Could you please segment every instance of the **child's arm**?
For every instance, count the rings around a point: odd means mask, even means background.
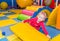
[[[47,36],[48,38],[52,38],[48,35],[48,32],[45,27],[44,22],[40,22],[40,24],[42,27],[42,29]]]
[[[23,21],[24,23],[29,22],[29,19]]]
[[[24,22],[29,22],[36,21],[38,19],[36,18],[32,18],[30,19],[25,20],[22,22],[26,23]]]
[[[46,30],[43,20],[42,22],[40,22],[41,27],[42,25],[42,29],[46,35],[48,35],[48,31]]]

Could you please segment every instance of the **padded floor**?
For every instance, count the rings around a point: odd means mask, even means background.
[[[14,36],[13,35],[15,34],[10,30],[10,26],[12,26],[19,22],[22,22],[19,20],[17,20],[17,16],[15,16],[15,13],[7,13],[2,15],[1,13],[0,18],[0,24],[1,28],[0,26],[0,32],[5,32],[5,35],[1,35],[3,33],[0,33],[1,36],[0,39],[0,41],[8,41],[9,40],[10,41],[10,39],[11,38],[12,41],[13,40],[13,41],[17,39],[12,39],[16,36]],[[54,27],[46,26],[46,30],[47,29],[49,34],[52,38],[57,35],[60,34],[60,30],[55,29]],[[10,36],[11,36],[12,36],[14,37],[10,38],[12,37],[9,38],[6,38]],[[1,11],[0,9],[0,12],[4,12],[5,11]],[[9,23],[6,21],[7,19],[9,22]],[[6,23],[1,22],[4,21]],[[13,16],[13,17],[12,18],[12,16]],[[10,22],[11,22],[11,23],[10,24]],[[8,26],[8,24],[9,24],[9,25]],[[40,31],[41,31],[41,30],[40,29]]]

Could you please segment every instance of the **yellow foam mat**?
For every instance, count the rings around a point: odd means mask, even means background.
[[[17,18],[19,14],[14,14],[9,16],[8,17],[8,18],[13,19],[13,18]]]
[[[9,11],[11,12],[18,13],[18,14],[22,12],[22,10],[20,9],[10,9]]]
[[[56,27],[56,26],[57,14],[58,8],[60,8],[60,6],[57,6],[52,12],[50,15],[46,24],[47,25],[51,26]]]
[[[43,34],[38,31],[27,23],[19,23],[15,25],[10,27],[11,31],[20,38],[24,41],[49,41],[49,38],[48,38]]]
[[[27,5],[26,10],[36,11],[40,8],[43,8],[43,6],[28,6]]]
[[[3,34],[2,36],[2,31],[0,31],[0,38],[4,38]]]
[[[21,41],[16,35],[12,35],[7,37],[8,41]]]
[[[0,27],[6,26],[17,23],[16,21],[9,19],[5,20],[0,20]]]
[[[1,12],[0,17],[4,16],[3,12],[2,14]]]
[[[60,41],[60,34],[51,39],[51,41]]]

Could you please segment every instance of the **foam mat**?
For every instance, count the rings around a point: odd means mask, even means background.
[[[0,31],[0,38],[1,38],[5,37],[2,35],[2,31]]]
[[[2,27],[13,24],[18,23],[16,21],[9,19],[5,20],[1,20],[0,23],[0,27]]]
[[[19,14],[14,14],[9,16],[8,17],[8,18],[13,19],[13,18],[17,18]]]
[[[13,34],[13,35],[7,37],[8,41],[21,41],[17,36]],[[11,40],[11,38],[12,38],[12,39]]]
[[[60,9],[59,7],[57,14],[57,20],[56,25],[56,29],[60,30]]]
[[[0,16],[1,17],[5,15],[1,13]]]
[[[60,34],[51,39],[51,41],[60,41]]]
[[[47,22],[46,25],[56,27],[56,23],[57,17],[57,13],[59,6],[57,6],[52,12],[49,17]]]
[[[38,31],[27,23],[19,23],[13,26],[11,26],[11,29],[14,34],[15,34],[24,41],[49,41],[49,38],[47,37],[43,34]]]

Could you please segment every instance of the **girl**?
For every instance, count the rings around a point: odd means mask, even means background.
[[[24,23],[27,22],[37,30],[40,30],[40,26],[41,26],[43,31],[45,34],[46,35],[48,35],[46,36],[50,38],[50,35],[49,37],[48,32],[45,27],[44,22],[47,17],[45,12],[41,12],[38,10],[39,11],[35,12],[31,19],[28,19],[24,21]]]

